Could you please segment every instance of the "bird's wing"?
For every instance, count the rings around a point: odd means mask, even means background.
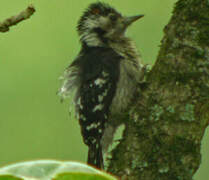
[[[81,125],[81,129],[84,141],[89,147],[89,163],[98,162],[93,165],[99,166],[101,162],[101,148],[100,144],[104,129],[105,124],[108,120],[109,109],[116,90],[117,83],[119,76],[119,63],[122,58],[110,49],[96,48],[91,50],[90,50],[82,56],[80,57],[81,77],[81,85],[78,91],[78,97],[76,103],[77,109],[79,116],[79,122]]]

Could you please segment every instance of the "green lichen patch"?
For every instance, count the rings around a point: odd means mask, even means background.
[[[186,104],[185,107],[185,111],[181,114],[180,118],[181,120],[191,122],[195,120],[195,113],[194,112],[195,108],[193,104]]]
[[[163,107],[157,104],[155,104],[152,108],[151,106],[151,111],[149,119],[152,121],[152,120],[157,121],[159,120],[161,115],[162,115],[164,111]]]
[[[169,166],[163,166],[159,168],[159,172],[162,173],[167,173],[169,170]]]
[[[131,161],[131,165],[132,169],[138,169],[143,170],[143,169],[148,167],[148,162],[143,160],[143,157],[140,155],[137,156]]]
[[[174,107],[170,105],[170,106],[167,107],[166,110],[171,113],[175,113],[175,111]]]

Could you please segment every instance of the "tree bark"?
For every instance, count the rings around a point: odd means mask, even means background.
[[[146,77],[147,85],[145,89],[141,91],[140,96],[136,105],[131,111],[122,139],[118,146],[112,152],[112,156],[108,170],[110,172],[122,179],[135,180],[192,180],[194,175],[200,164],[201,160],[200,147],[202,138],[206,128],[209,124],[209,0],[179,0],[175,5],[172,18],[164,30],[165,33],[159,54],[155,64]]]

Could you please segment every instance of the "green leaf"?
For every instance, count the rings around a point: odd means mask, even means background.
[[[0,180],[24,180],[22,178],[18,178],[10,175],[2,175],[1,177],[0,175]]]
[[[97,174],[77,173],[62,173],[64,174],[60,174],[55,178],[52,180],[115,180],[115,178],[109,176],[105,176]]]
[[[80,163],[76,162],[48,160],[40,160],[36,161],[32,161],[14,164],[1,168],[0,169],[0,180],[21,180],[25,179],[30,180],[51,180],[49,179],[58,180],[81,180],[79,179],[86,180],[116,180],[116,178],[106,173],[85,164]]]

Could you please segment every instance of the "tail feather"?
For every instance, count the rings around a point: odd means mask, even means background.
[[[104,169],[103,158],[101,145],[98,146],[98,147],[95,145],[91,145],[93,146],[89,146],[88,154],[88,158],[87,163],[91,165],[98,167],[96,168]]]

